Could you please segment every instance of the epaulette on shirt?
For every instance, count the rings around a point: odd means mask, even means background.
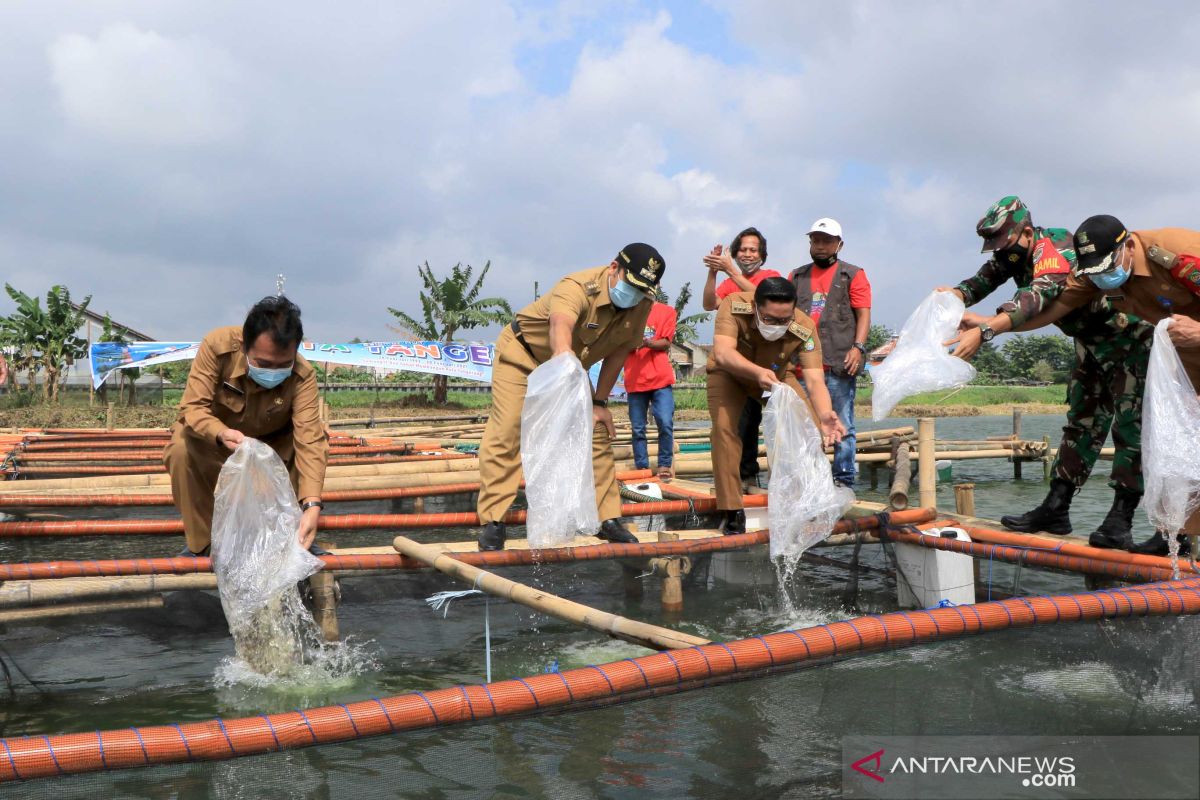
[[[590,297],[597,296],[601,290],[598,282],[594,280],[585,283],[584,285],[585,293]]]
[[[804,339],[810,339],[812,334],[812,329],[803,325],[798,322],[794,321],[788,326],[788,331],[799,338]]]
[[[745,301],[733,301],[731,304],[731,313],[745,315],[753,313],[753,307],[752,303]]]

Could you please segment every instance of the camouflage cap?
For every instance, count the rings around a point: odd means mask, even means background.
[[[1026,226],[1032,226],[1032,217],[1026,205],[1016,195],[1010,195],[999,200],[991,206],[977,224],[976,231],[984,241],[981,251],[985,253],[1000,250],[1012,243]]]

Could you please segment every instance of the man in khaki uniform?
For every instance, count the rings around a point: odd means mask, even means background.
[[[480,447],[481,488],[476,509],[484,527],[478,541],[480,550],[502,550],[507,536],[503,519],[516,496],[521,481],[520,426],[528,376],[537,366],[562,353],[574,352],[585,369],[603,359],[593,398],[593,471],[601,526],[597,536],[613,542],[637,542],[619,523],[621,505],[611,441],[615,429],[606,402],[628,354],[642,343],[645,326],[666,264],[656,249],[644,243],[627,244],[609,265],[576,272],[560,280],[550,292],[517,313],[513,323],[502,331],[496,343],[492,379],[492,408]]]
[[[727,296],[718,308],[714,331],[714,346],[707,364],[707,392],[711,421],[712,459],[718,509],[725,512],[724,531],[727,535],[744,533],[746,525],[739,468],[743,444],[737,428],[742,411],[749,398],[761,403],[763,393],[782,381],[792,387],[802,397],[806,397],[826,444],[838,441],[845,430],[833,408],[825,381],[822,354],[814,321],[796,307],[797,296],[794,284],[784,278],[766,278],[752,292],[739,292]],[[801,391],[795,370],[799,369],[807,393]]]
[[[318,394],[315,370],[296,352],[303,337],[299,308],[284,297],[266,297],[252,308],[243,326],[220,327],[205,336],[193,363],[170,440],[163,455],[171,480],[173,498],[183,517],[187,544],[181,555],[205,555],[210,547],[215,485],[223,463],[247,436],[272,446],[287,466],[303,512],[298,538],[302,546],[319,555],[326,552],[312,545],[322,504],[320,500],[329,444],[318,414]]]
[[[1200,232],[1179,228],[1166,228],[1128,232],[1121,220],[1109,215],[1096,215],[1085,220],[1075,233],[1075,248],[1078,261],[1062,293],[1052,306],[1018,330],[1030,330],[1053,322],[1071,311],[1099,300],[1107,300],[1115,309],[1154,324],[1167,317],[1186,320],[1200,319]],[[1172,325],[1172,338],[1177,341],[1178,352],[1193,387],[1200,387],[1200,348],[1189,347],[1183,330],[1177,335]],[[1168,543],[1159,531],[1150,540],[1134,547],[1130,538],[1115,545],[1141,553],[1166,555]],[[1189,533],[1200,533],[1200,519],[1192,518],[1186,528]]]

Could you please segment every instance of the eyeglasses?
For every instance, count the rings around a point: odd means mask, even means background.
[[[785,325],[790,324],[793,320],[793,316],[790,316],[782,318],[765,316],[760,310],[758,314],[760,321],[765,325]]]

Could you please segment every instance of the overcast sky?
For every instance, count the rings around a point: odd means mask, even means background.
[[[487,291],[521,306],[567,272],[608,262],[627,241],[650,241],[667,259],[666,289],[703,284],[702,253],[750,224],[767,233],[771,266],[783,272],[807,261],[806,230],[816,217],[834,216],[845,229],[845,259],[866,268],[875,291],[875,320],[897,327],[930,288],[966,277],[982,262],[973,226],[991,201],[1019,193],[1040,224],[1073,227],[1092,213],[1115,213],[1134,229],[1173,225],[1200,228],[1200,70],[1192,56],[1200,39],[1200,11],[1194,2],[955,2],[944,0],[633,2],[291,2],[4,0],[0,10],[0,277],[31,294],[61,282],[100,311],[163,340],[194,340],[216,325],[236,323],[283,271],[289,296],[301,305],[310,339],[396,338],[386,306],[419,310],[416,264],[493,263]]]

